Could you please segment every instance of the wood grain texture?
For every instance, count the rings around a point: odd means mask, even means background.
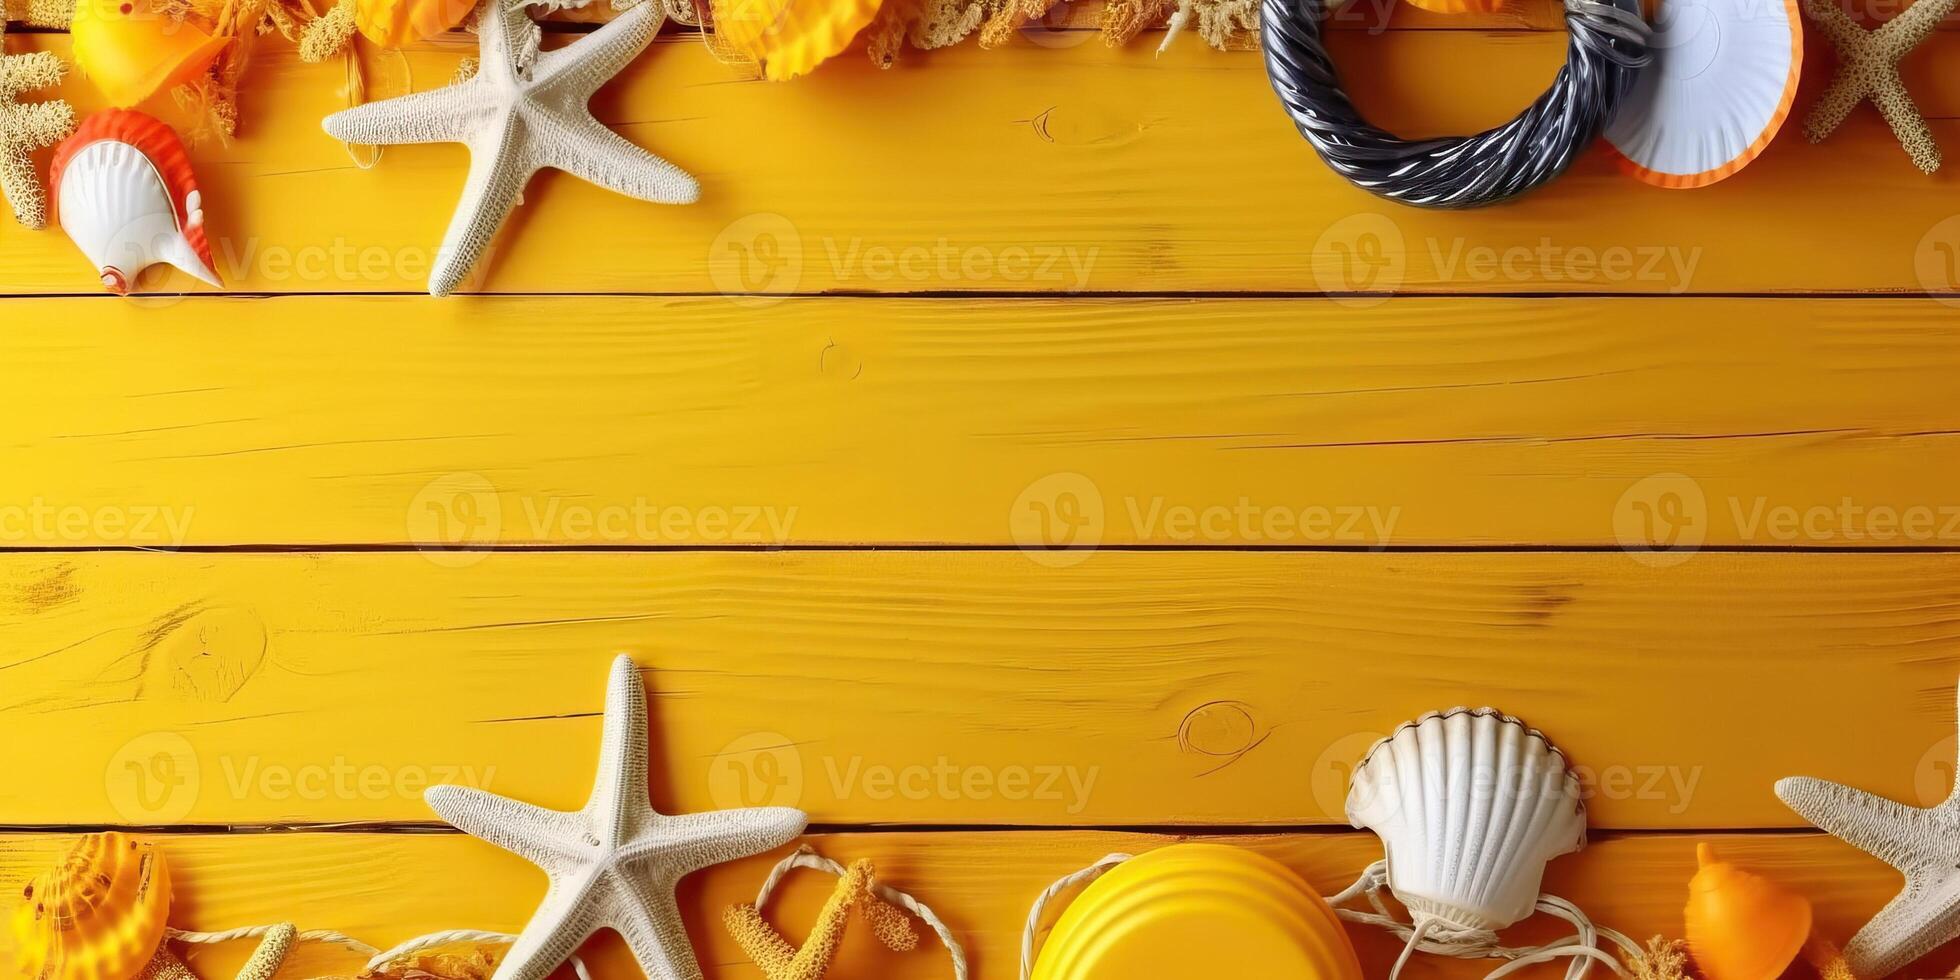
[[[315,300],[201,300],[162,307],[79,300],[18,301],[11,315],[60,329],[0,331],[0,355],[16,379],[0,389],[0,546],[19,548],[352,544],[654,546],[896,543],[1377,547],[1385,545],[1639,545],[1651,541],[1773,547],[1954,547],[1960,540],[1952,379],[1960,354],[1949,307],[1908,301],[1402,299],[1362,308],[1328,300],[1078,301],[809,299],[751,309],[724,299],[512,298],[432,304],[417,298],[323,298]]]
[[[521,860],[463,836],[310,834],[164,837],[180,895],[173,925],[211,929],[292,919],[303,928],[335,928],[385,945],[436,930],[463,927],[515,930],[542,894],[543,877]],[[968,946],[976,980],[1012,980],[1028,903],[1048,883],[1113,851],[1138,852],[1172,842],[1161,836],[1091,832],[826,834],[810,839],[820,851],[842,860],[872,858],[885,881],[912,892],[940,914]],[[1658,836],[1597,839],[1586,851],[1551,863],[1546,889],[1574,900],[1598,921],[1638,936],[1681,934],[1680,912],[1694,864],[1694,838]],[[1805,835],[1725,835],[1717,841],[1725,856],[1802,892],[1817,906],[1817,935],[1842,942],[1895,892],[1899,877],[1882,864],[1828,837]],[[695,948],[711,980],[760,977],[720,928],[720,910],[750,900],[776,854],[710,869],[686,880],[681,894]],[[1278,858],[1326,892],[1340,888],[1381,851],[1373,835],[1352,834],[1225,838]],[[885,952],[860,929],[848,933],[835,976],[917,980],[951,976],[944,952],[929,939],[910,955]],[[0,894],[14,894],[24,878],[67,844],[66,836],[0,836]],[[792,937],[804,936],[833,879],[799,871],[771,909]],[[628,980],[639,976],[621,942],[606,934],[584,947],[597,980]],[[1417,957],[1404,975],[1413,978],[1481,978],[1495,963]],[[1365,976],[1385,976],[1397,950],[1387,935],[1355,930]],[[293,976],[355,972],[357,958],[308,948],[292,961]],[[231,976],[250,949],[228,947],[204,952],[191,962],[203,976]],[[1526,943],[1554,938],[1552,924],[1532,921],[1509,934]],[[1960,959],[1960,951],[1930,956],[1913,975],[1936,976]],[[1519,975],[1537,980],[1561,976],[1556,967],[1537,967]]]
[[[1440,13],[1397,0],[1347,0],[1329,4],[1334,10],[1322,25],[1328,30],[1465,30],[1469,31],[1516,30],[1558,32],[1565,31],[1565,8],[1562,0],[1507,0],[1494,10]],[[1059,30],[1098,32],[1104,4],[1098,0],[1058,0],[1045,18],[1022,29],[1025,39],[1034,43],[1058,42],[1048,34]],[[1875,27],[1910,5],[1908,0],[1837,0],[1837,5],[1857,21]],[[607,3],[593,3],[581,8],[555,11],[540,18],[548,24],[578,29],[571,25],[604,23],[617,15]],[[1938,30],[1960,29],[1960,12],[1941,20]],[[1138,38],[1134,43],[1154,48],[1162,35]],[[1654,0],[1645,0],[1648,16],[1653,17]],[[1195,33],[1173,43],[1192,43]],[[691,30],[674,26],[670,30]],[[1167,25],[1156,25],[1159,32]]]
[[[540,176],[473,288],[498,292],[994,292],[1167,291],[1601,293],[1880,291],[1952,293],[1960,282],[1960,224],[1868,107],[1823,145],[1807,145],[1792,126],[1761,160],[1735,179],[1694,194],[1654,190],[1619,174],[1603,153],[1590,154],[1570,175],[1512,207],[1466,214],[1397,209],[1347,185],[1322,166],[1277,108],[1257,55],[1182,44],[1160,58],[1145,44],[1114,51],[1079,31],[1050,47],[1032,42],[996,52],[960,47],[910,59],[889,73],[851,57],[790,86],[745,82],[692,38],[664,38],[595,103],[600,117],[703,179],[703,203],[683,208],[630,203],[560,173]],[[243,139],[195,149],[220,269],[233,289],[252,292],[419,292],[462,179],[465,151],[458,146],[390,147],[378,168],[362,170],[318,128],[321,117],[345,105],[341,65],[300,66],[280,45],[268,45],[255,60]],[[1557,32],[1341,31],[1335,50],[1366,113],[1408,135],[1474,131],[1510,117],[1545,88],[1565,56]],[[94,293],[95,279],[61,233],[0,229],[0,264],[7,293]],[[1944,143],[1960,144],[1960,76],[1932,70],[1960,55],[1960,34],[1942,34],[1906,65],[1909,85]],[[446,41],[375,60],[374,97],[449,79],[468,44]],[[66,38],[42,35],[6,43],[66,52]],[[63,90],[84,112],[99,103],[78,79]],[[148,288],[187,289],[188,278],[161,272]],[[1803,106],[1829,75],[1809,72]],[[1817,42],[1811,60],[1827,66],[1833,56]]]
[[[450,568],[413,554],[11,556],[0,562],[0,744],[44,748],[9,754],[0,825],[432,821],[419,796],[429,782],[468,782],[558,808],[575,809],[590,788],[608,658],[622,650],[650,669],[656,805],[681,810],[767,803],[802,805],[818,822],[1075,826],[1338,824],[1350,769],[1375,739],[1420,712],[1461,704],[1498,706],[1549,732],[1592,786],[1594,825],[1611,829],[1799,826],[1768,789],[1776,778],[1799,773],[1846,780],[1907,801],[1937,802],[1953,784],[1960,560],[1944,555],[1706,555],[1662,571],[1614,554],[1101,553],[1073,568],[1049,568],[1015,552],[499,554]]]

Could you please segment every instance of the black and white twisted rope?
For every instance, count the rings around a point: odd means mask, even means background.
[[[1343,90],[1321,39],[1326,0],[1261,0],[1261,40],[1271,84],[1300,131],[1332,169],[1360,187],[1404,204],[1435,208],[1471,208],[1500,202],[1534,189],[1562,173],[1602,133],[1639,70],[1649,62],[1648,27],[1641,15],[1639,0],[1565,0],[1570,37],[1567,61],[1550,89],[1516,119],[1478,135],[1410,141],[1401,139],[1365,121]]]

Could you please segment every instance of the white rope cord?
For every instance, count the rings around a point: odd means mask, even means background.
[[[1535,910],[1572,923],[1576,934],[1540,945],[1527,947],[1503,947],[1494,931],[1458,927],[1430,916],[1419,923],[1402,922],[1391,913],[1382,896],[1387,886],[1387,863],[1384,859],[1368,866],[1351,886],[1326,900],[1343,920],[1386,929],[1407,942],[1388,978],[1395,980],[1412,955],[1418,951],[1464,959],[1499,958],[1510,960],[1486,975],[1485,980],[1498,980],[1526,966],[1571,956],[1566,980],[1582,980],[1595,961],[1606,964],[1618,977],[1627,975],[1620,961],[1597,944],[1600,938],[1608,939],[1633,957],[1643,956],[1641,948],[1622,932],[1594,924],[1573,903],[1554,895],[1540,895]],[[1033,903],[1023,937],[1020,976],[1024,980],[1032,978],[1039,929],[1046,905],[1066,889],[1095,880],[1133,856],[1125,854],[1112,854],[1083,869],[1059,879],[1042,892]],[[1339,907],[1365,897],[1374,912]]]
[[[1132,859],[1133,855],[1122,853],[1112,853],[1085,868],[1059,879],[1044,890],[1033,902],[1023,936],[1020,970],[1020,980],[1030,980],[1033,970],[1039,930],[1045,906],[1064,890],[1095,880],[1122,863]]]
[[[363,973],[376,973],[393,962],[415,953],[456,943],[514,943],[518,937],[512,934],[474,930],[447,930],[412,939],[386,951],[341,933],[328,930],[316,930],[298,933],[297,942],[335,945],[370,958],[363,967]],[[167,939],[192,944],[218,944],[240,940],[262,938],[276,927],[268,925],[247,927],[215,932],[199,932],[176,929],[166,929]],[[593,980],[583,960],[575,954],[567,958],[579,980]]]
[[[226,943],[239,940],[264,938],[276,926],[255,926],[216,932],[199,932],[170,928],[166,929],[166,938],[184,943],[204,945]],[[371,956],[378,952],[374,947],[338,932],[320,930],[299,933],[295,940],[300,943],[316,943],[340,946],[358,954]]]
[[[1605,963],[1616,975],[1625,976],[1624,966],[1609,952],[1598,947],[1600,938],[1608,939],[1634,958],[1642,955],[1641,948],[1621,932],[1592,923],[1573,903],[1554,895],[1540,895],[1535,910],[1572,923],[1576,934],[1536,946],[1511,948],[1503,945],[1494,931],[1461,927],[1430,917],[1418,923],[1406,923],[1392,916],[1381,896],[1387,887],[1387,862],[1383,860],[1367,866],[1352,886],[1327,899],[1341,919],[1388,930],[1407,943],[1389,978],[1394,980],[1413,953],[1418,951],[1464,959],[1501,958],[1510,961],[1487,974],[1485,980],[1497,980],[1523,967],[1566,957],[1574,958],[1566,973],[1567,980],[1583,980],[1594,962]],[[1339,907],[1358,898],[1366,898],[1374,912]]]
[[[964,949],[948,927],[931,909],[908,894],[874,881],[873,890],[884,901],[904,909],[925,923],[939,938],[951,955],[956,980],[969,980],[969,969]],[[801,868],[822,871],[841,878],[849,872],[845,866],[821,855],[808,845],[804,845],[776,865],[762,883],[754,905],[758,911],[764,908],[780,884],[790,871]]]

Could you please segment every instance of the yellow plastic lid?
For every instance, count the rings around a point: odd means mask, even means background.
[[[1034,980],[1160,980],[1165,977],[1256,977],[1267,980],[1362,980],[1354,947],[1330,906],[1290,870],[1272,860],[1242,848],[1211,844],[1178,844],[1147,853],[1115,868],[1081,892],[1060,918],[1040,952],[1033,973]]]

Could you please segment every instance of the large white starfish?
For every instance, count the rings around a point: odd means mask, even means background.
[[[372,145],[460,141],[469,147],[471,163],[464,190],[430,274],[429,292],[440,297],[453,291],[485,252],[497,230],[519,202],[526,183],[540,168],[556,168],[625,195],[652,202],[683,204],[699,200],[699,186],[690,175],[619,136],[590,115],[590,97],[647,46],[665,17],[663,3],[644,0],[584,39],[552,51],[533,50],[533,27],[520,0],[486,0],[480,19],[480,65],[474,77],[448,87],[368,104],[331,115],[322,122],[328,133],[345,142]]]
[[[1883,978],[1960,935],[1960,770],[1956,770],[1955,790],[1943,803],[1931,808],[1911,807],[1843,785],[1809,777],[1791,777],[1777,781],[1774,791],[1783,802],[1814,825],[1875,856],[1903,872],[1905,888],[1855,935],[1844,951],[1850,968],[1859,977]]]
[[[806,814],[788,807],[769,807],[672,816],[656,813],[649,804],[645,695],[633,660],[622,655],[612,664],[597,781],[587,805],[579,812],[552,811],[469,788],[448,785],[429,788],[424,798],[448,823],[536,863],[550,878],[545,899],[497,969],[494,980],[540,980],[603,926],[623,936],[649,980],[699,980],[702,976],[675,899],[675,884],[692,871],[776,848],[798,836],[807,824]]]

